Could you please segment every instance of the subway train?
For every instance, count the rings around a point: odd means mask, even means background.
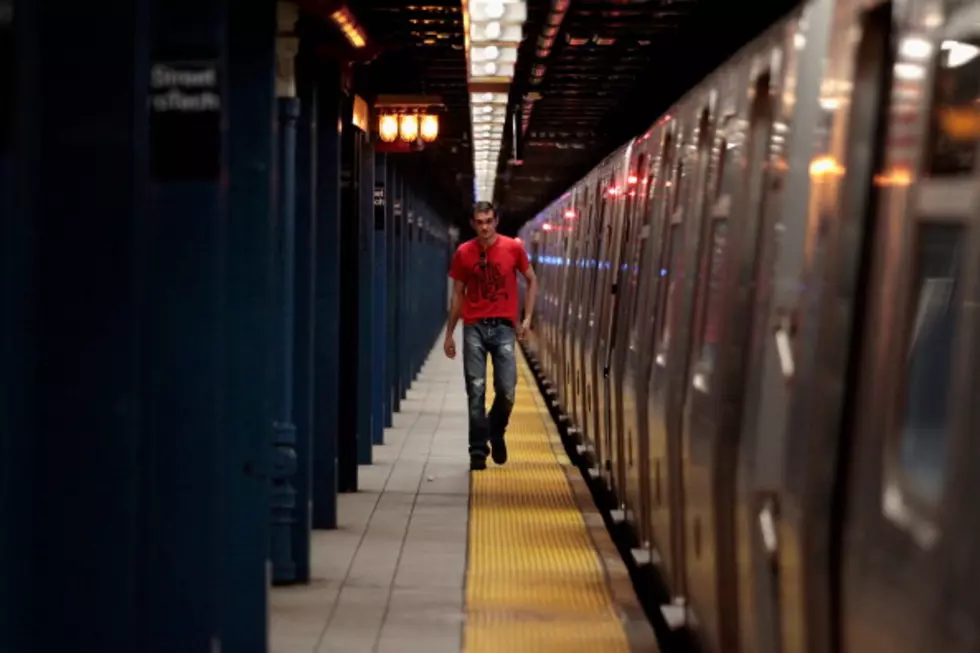
[[[980,300],[980,2],[956,0],[816,0],[802,4],[743,48],[520,230],[541,280],[528,352],[592,475],[615,499],[614,518],[635,535],[635,562],[653,571],[670,593],[662,612],[672,628],[686,630],[699,650],[715,653],[907,653],[980,651],[980,466],[978,307]]]

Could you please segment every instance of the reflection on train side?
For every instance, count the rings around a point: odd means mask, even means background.
[[[543,285],[534,327],[540,338],[536,354],[595,477],[615,495],[617,514],[634,532],[636,562],[653,570],[671,592],[663,613],[672,627],[690,629],[703,651],[733,653],[975,652],[980,638],[980,603],[972,579],[980,577],[980,536],[973,505],[980,490],[980,412],[973,409],[978,379],[980,276],[980,0],[809,0],[690,90],[643,134],[627,142],[523,229],[521,236],[533,245]]]

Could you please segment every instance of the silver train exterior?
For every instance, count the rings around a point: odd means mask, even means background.
[[[637,536],[636,560],[654,567],[672,595],[663,612],[673,627],[690,629],[702,650],[720,653],[901,653],[980,651],[980,533],[975,502],[980,495],[980,430],[977,412],[980,269],[980,2],[920,0],[886,3],[864,0],[820,0],[801,5],[693,88],[643,134],[621,147],[520,231],[542,281],[531,345],[552,394],[586,458],[620,504],[616,513]]]

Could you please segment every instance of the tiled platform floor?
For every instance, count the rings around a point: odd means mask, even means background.
[[[374,447],[374,465],[360,467],[360,493],[339,495],[339,530],[313,532],[313,582],[309,586],[274,588],[271,601],[271,652],[280,653],[459,653],[461,645],[464,605],[469,479],[466,428],[466,402],[460,357],[450,362],[438,349],[432,355],[395,415],[393,428],[385,429],[386,444]]]
[[[374,447],[375,465],[360,467],[360,493],[339,496],[339,530],[314,532],[313,557],[313,582],[308,586],[273,589],[271,604],[271,653],[460,653],[464,640],[469,487],[465,402],[460,356],[453,362],[444,357],[439,346],[433,352],[394,419],[394,428],[386,430],[386,444]],[[657,651],[649,625],[638,612],[626,572],[589,498],[582,482],[570,477],[584,518],[605,570],[633,651]],[[579,650],[556,641],[554,645],[564,651]],[[537,644],[527,653],[544,653]]]

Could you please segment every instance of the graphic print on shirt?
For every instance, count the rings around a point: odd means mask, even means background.
[[[479,298],[492,303],[510,298],[505,287],[505,276],[502,274],[498,263],[488,261],[475,264],[471,271],[471,278],[475,287],[475,291],[479,294]]]

